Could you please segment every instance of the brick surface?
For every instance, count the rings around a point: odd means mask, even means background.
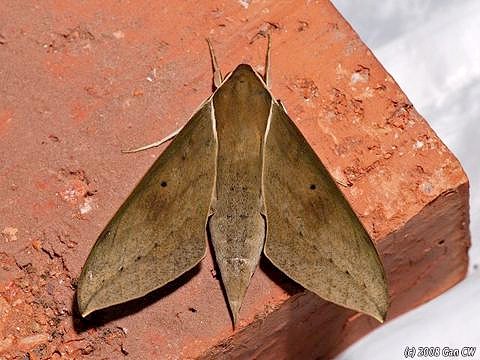
[[[272,66],[273,93],[284,102],[289,113],[341,187],[375,241],[386,268],[392,302],[389,319],[440,294],[463,278],[467,269],[468,231],[468,180],[457,161],[330,2],[220,1],[121,2],[115,1],[26,1],[2,0],[0,16],[0,232],[0,356],[8,360],[28,353],[31,359],[64,358],[116,359],[126,356],[133,359],[222,358],[328,358],[376,326],[375,320],[324,302],[292,283],[265,261],[255,273],[240,314],[240,326],[234,333],[210,253],[198,269],[143,299],[96,314],[89,323],[78,318],[73,304],[75,281],[95,239],[162,149],[125,156],[119,150],[159,139],[185,123],[193,111],[211,92],[212,77],[205,37],[211,37],[224,72],[244,61],[262,71],[266,30],[273,34]]]

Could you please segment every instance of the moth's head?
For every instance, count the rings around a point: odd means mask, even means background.
[[[254,92],[257,90],[262,92],[265,88],[265,84],[263,79],[260,74],[253,69],[251,65],[245,64],[239,64],[232,73],[228,74],[225,80],[225,84],[228,87],[232,87],[237,94],[246,94]]]
[[[242,77],[244,78],[248,78],[252,76],[256,76],[256,77],[261,79],[263,83],[264,82],[263,77],[264,76],[255,70],[253,68],[251,65],[242,63],[238,65],[232,73],[231,76],[236,77],[239,81]]]

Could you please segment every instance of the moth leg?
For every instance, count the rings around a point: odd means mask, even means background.
[[[268,42],[266,56],[265,72],[264,77],[265,75],[265,80],[267,88],[271,89],[271,83],[270,64],[271,44],[271,35],[269,34],[267,34]]]
[[[219,88],[222,82],[223,82],[223,78],[219,67],[217,61],[213,47],[209,39],[207,37],[206,41],[207,41],[211,57],[212,64],[214,73],[213,76],[214,84],[215,88]]]
[[[122,153],[133,153],[142,151],[156,147],[157,147],[168,141],[172,140],[174,137],[178,135],[182,128],[179,128],[173,132],[160,140],[155,142],[138,148],[126,150],[121,150]]]

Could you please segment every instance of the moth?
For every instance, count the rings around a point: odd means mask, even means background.
[[[382,264],[370,237],[331,176],[278,100],[270,93],[270,41],[269,37],[264,78],[248,64],[241,64],[223,80],[212,46],[208,41],[213,66],[215,91],[200,106],[184,127],[168,138],[136,150],[142,150],[172,140],[104,229],[89,254],[78,281],[77,300],[79,311],[83,317],[97,310],[138,298],[172,281],[197,265],[206,254],[208,230],[230,310],[235,325],[248,285],[263,252],[273,265],[304,288],[331,302],[369,315],[380,321],[384,320],[388,306],[387,286]]]

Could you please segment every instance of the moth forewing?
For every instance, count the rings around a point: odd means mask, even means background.
[[[388,297],[386,281],[382,265],[373,243],[367,232],[328,172],[296,126],[280,106],[275,103],[266,139],[264,185],[267,220],[267,236],[264,252],[271,262],[293,280],[325,299],[348,308],[363,312],[383,321],[388,305]]]
[[[210,208],[215,176],[215,153],[216,141],[212,124],[211,105],[208,100],[192,117],[176,137],[155,162],[111,220],[96,242],[89,255],[78,281],[77,298],[80,313],[85,316],[94,311],[140,297],[168,283],[192,268],[204,257],[206,250],[206,223]]]

